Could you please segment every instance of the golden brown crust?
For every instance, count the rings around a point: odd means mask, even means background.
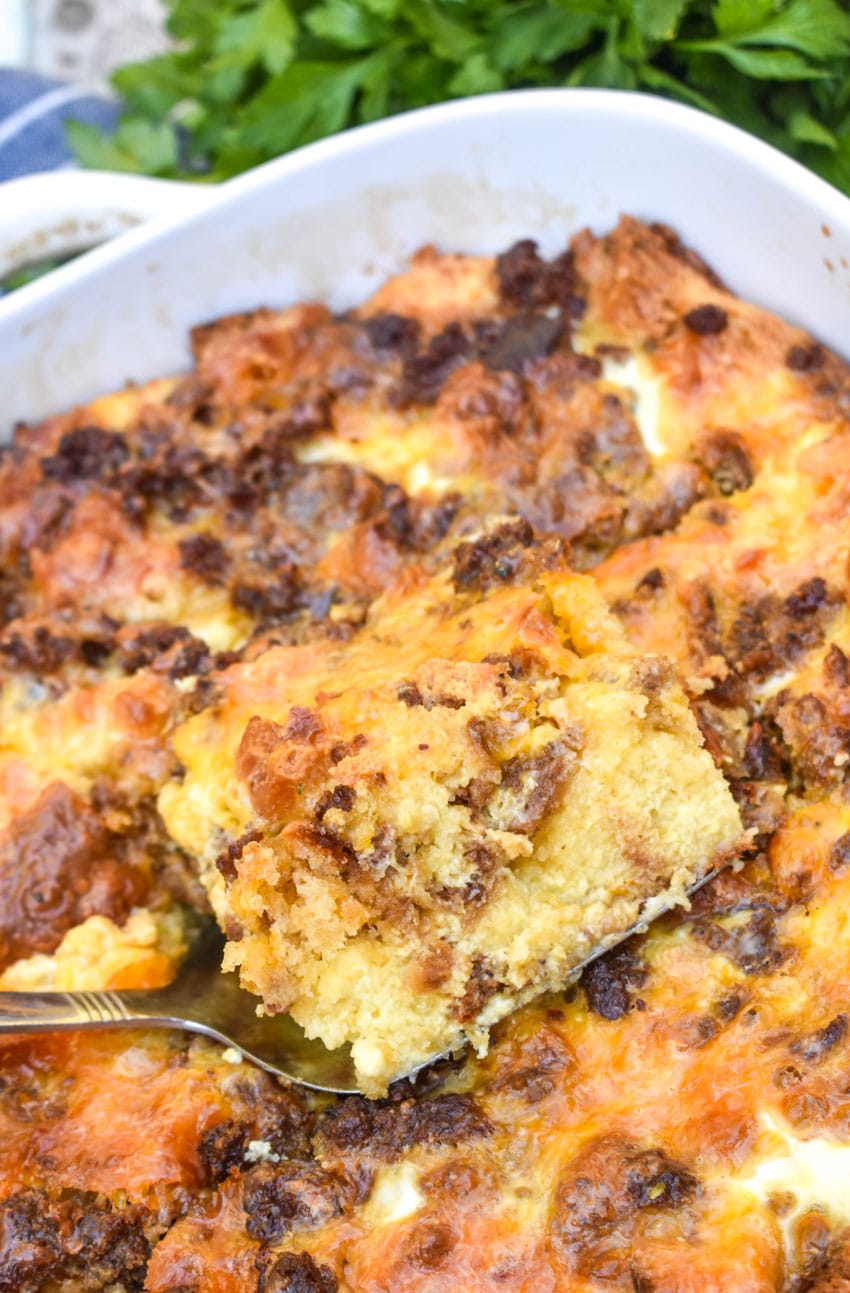
[[[440,1064],[379,1102],[326,1102],[287,1091],[212,1046],[149,1033],[7,1042],[0,1063],[0,1290],[109,1289],[199,1293],[478,1290],[830,1290],[846,1284],[850,944],[845,915],[850,896],[850,622],[847,615],[848,367],[798,330],[736,299],[669,230],[625,220],[605,239],[586,234],[549,263],[526,242],[495,260],[426,254],[358,311],[340,320],[318,306],[251,313],[197,330],[193,374],[108,398],[21,432],[0,465],[0,819],[7,851],[52,875],[86,877],[42,922],[8,921],[22,956],[3,973],[4,986],[49,983],[144,987],[172,974],[183,944],[179,911],[203,900],[186,860],[155,811],[155,795],[181,775],[167,736],[176,725],[232,711],[242,677],[255,686],[268,652],[302,650],[309,662],[353,650],[372,601],[413,567],[451,561],[458,598],[483,599],[527,581],[526,542],[491,542],[492,519],[518,516],[533,527],[541,565],[589,570],[638,652],[673,656],[683,672],[706,741],[758,842],[746,865],[705,885],[692,906],[590,966],[573,992],[522,1009],[497,1025],[488,1057]],[[333,734],[315,694],[297,715],[271,714],[233,734],[249,813],[209,844],[223,884],[257,863],[263,846],[253,816],[292,818],[301,784],[321,821],[298,839],[302,857],[331,871],[356,800],[323,785],[334,769],[368,768],[359,728]],[[558,752],[544,747],[500,768],[522,830],[535,834],[562,790]],[[405,722],[452,721],[445,678],[403,677]],[[480,813],[492,794],[492,727],[478,728],[467,810]],[[492,996],[497,967],[480,957],[470,967],[460,1012],[473,1016]],[[417,969],[423,990],[440,990],[451,975],[452,947],[439,940]],[[540,648],[513,644],[490,669],[529,674]],[[392,919],[415,919],[398,901]]]

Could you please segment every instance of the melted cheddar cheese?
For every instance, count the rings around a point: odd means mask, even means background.
[[[625,219],[605,238],[585,233],[548,263],[525,241],[495,259],[424,252],[359,309],[337,318],[317,304],[240,315],[195,329],[192,373],[110,396],[17,433],[0,466],[0,968],[4,988],[155,985],[176,972],[195,912],[215,906],[248,981],[307,1018],[326,988],[313,971],[333,930],[342,964],[322,1028],[368,999],[350,990],[356,949],[391,947],[384,983],[412,972],[438,1002],[437,1046],[456,1039],[440,1029],[460,994],[491,1033],[489,1049],[440,1060],[379,1099],[330,1099],[288,1089],[207,1041],[150,1032],[10,1038],[0,1048],[0,1293],[284,1293],[586,1293],[827,1292],[850,1287],[850,1094],[850,621],[847,584],[850,553],[850,369],[797,329],[735,298],[670,229]],[[659,737],[655,786],[686,779],[678,857],[701,868],[739,834],[732,797],[747,829],[747,858],[583,970],[579,983],[504,1013],[523,993],[522,958],[494,967],[475,932],[542,854],[603,820],[599,780],[571,799],[593,724],[600,756]],[[460,840],[501,848],[488,903],[433,901],[448,855],[455,890],[482,882]],[[537,960],[549,896],[538,875],[511,938]],[[603,782],[612,819],[626,802],[652,808],[629,776]],[[551,800],[539,792],[554,742],[570,773]],[[390,846],[417,839],[405,889],[401,867]],[[662,660],[660,688],[648,696],[646,660]],[[590,695],[607,706],[607,727],[590,716]]]

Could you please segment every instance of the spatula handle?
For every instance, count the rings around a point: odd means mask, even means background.
[[[132,1025],[142,1018],[133,1012],[119,993],[112,991],[82,991],[78,992],[0,992],[0,1032],[29,1032]]]

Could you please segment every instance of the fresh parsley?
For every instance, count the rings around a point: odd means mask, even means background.
[[[113,135],[75,121],[68,129],[82,165],[184,178],[220,180],[286,151],[349,126],[445,99],[523,86],[591,85],[646,90],[700,107],[760,135],[850,193],[850,11],[844,0],[450,0],[166,0],[174,51],[118,70],[113,79],[126,108]]]

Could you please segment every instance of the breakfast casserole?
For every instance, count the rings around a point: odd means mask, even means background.
[[[158,987],[175,977],[200,919],[216,918],[228,939],[225,959],[266,1012],[286,1011],[331,1047],[349,1041],[363,1094],[334,1098],[288,1086],[206,1039],[150,1030],[6,1037],[0,1048],[0,1293],[284,1293],[591,1290],[828,1293],[850,1288],[850,655],[850,368],[802,331],[736,298],[670,228],[625,218],[605,237],[583,232],[551,260],[525,239],[494,259],[424,249],[364,305],[341,316],[313,303],[236,315],[194,329],[192,372],[114,394],[15,433],[0,465],[0,987],[9,990]]]

